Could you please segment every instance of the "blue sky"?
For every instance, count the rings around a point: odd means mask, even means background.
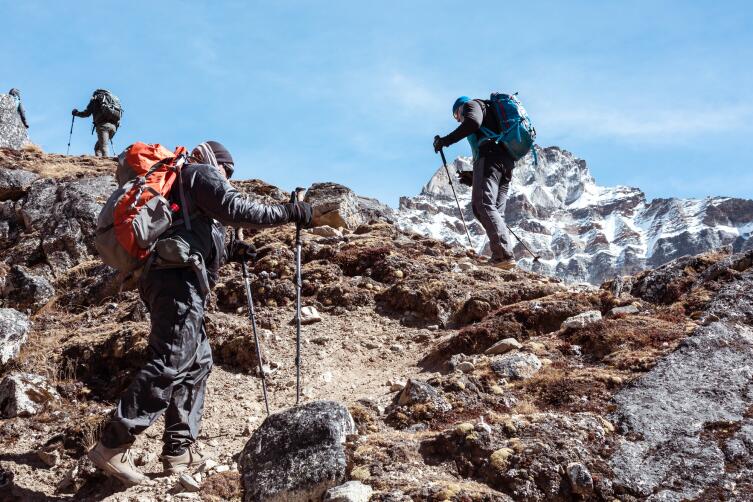
[[[537,128],[539,145],[558,145],[587,160],[598,183],[640,186],[650,197],[725,195],[753,198],[753,140],[753,3],[740,1],[570,1],[566,2],[330,1],[198,2],[188,1],[72,2],[0,0],[3,22],[1,87],[20,87],[31,125],[31,138],[47,151],[65,152],[72,107],[84,108],[94,88],[109,88],[122,99],[126,113],[114,143],[120,148],[137,140],[191,146],[207,138],[222,141],[236,157],[237,177],[258,177],[286,189],[319,181],[337,181],[396,206],[399,196],[416,194],[440,163],[430,144],[435,133],[446,134],[455,126],[449,109],[456,96],[486,97],[491,90],[518,91]],[[77,119],[71,150],[77,154],[90,152],[94,141],[88,122]],[[470,154],[466,141],[449,149],[449,157]]]

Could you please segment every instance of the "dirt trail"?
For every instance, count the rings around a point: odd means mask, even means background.
[[[398,320],[376,314],[372,309],[362,308],[345,316],[334,316],[322,313],[322,322],[302,327],[303,379],[302,401],[329,399],[341,401],[349,405],[365,397],[385,407],[395,394],[387,385],[387,381],[402,381],[421,372],[416,363],[439,335],[448,332],[401,326]],[[233,466],[233,456],[241,451],[252,430],[261,423],[265,416],[260,379],[254,375],[216,364],[208,381],[207,398],[200,440],[202,448],[221,464]],[[55,493],[55,489],[75,461],[69,458],[51,469],[36,458],[35,452],[43,441],[57,433],[66,424],[54,424],[49,428],[37,425],[33,419],[16,419],[16,427],[32,430],[0,455],[4,465],[15,473],[15,483],[27,500],[52,500],[65,496]],[[162,419],[136,440],[134,452],[148,461],[141,469],[155,479],[152,486],[132,488],[124,491],[113,481],[103,481],[100,486],[85,490],[92,500],[171,500],[169,493],[177,481],[175,477],[161,477],[161,466],[156,457],[161,449]],[[273,368],[268,380],[268,391],[272,413],[295,403],[295,327],[286,323],[274,331],[260,329],[265,356]],[[292,319],[291,308],[275,308],[275,314],[287,320]],[[143,456],[146,451],[156,455]]]

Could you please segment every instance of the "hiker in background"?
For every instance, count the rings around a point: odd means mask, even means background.
[[[508,190],[514,167],[514,160],[505,147],[494,141],[484,141],[490,137],[489,131],[497,134],[501,133],[499,122],[488,102],[480,99],[473,99],[463,96],[455,101],[452,108],[453,116],[461,124],[447,136],[435,138],[434,147],[436,152],[467,137],[473,151],[474,163],[472,179],[472,208],[474,215],[483,226],[489,239],[492,256],[489,265],[506,270],[514,268],[516,264],[510,237],[504,218]]]
[[[21,95],[20,90],[16,89],[17,88],[13,88],[9,90],[9,94],[15,98],[17,105],[17,110],[23,124],[25,128],[29,128],[24,108],[21,101]]]
[[[93,94],[91,99],[84,111],[72,110],[72,115],[84,118],[93,115],[93,125],[92,132],[96,131],[97,135],[97,141],[94,148],[95,156],[108,157],[109,153],[108,145],[112,140],[119,126],[123,111],[120,102],[119,98],[108,91],[103,89],[97,89]]]
[[[217,280],[219,269],[228,259],[241,261],[254,251],[253,246],[235,239],[226,246],[224,225],[243,227],[275,226],[291,222],[311,225],[312,207],[304,202],[268,205],[260,204],[236,191],[227,180],[233,174],[234,162],[228,150],[218,142],[209,141],[195,147],[167,199],[176,203],[186,204],[184,214],[190,215],[190,227],[182,222],[170,228],[156,244],[157,251],[147,263],[140,279],[139,290],[142,299],[151,313],[150,357],[121,397],[113,415],[105,425],[99,442],[88,455],[99,468],[121,480],[126,485],[139,484],[147,478],[134,466],[129,448],[137,436],[165,413],[162,458],[165,474],[177,473],[199,465],[207,459],[195,447],[202,415],[207,378],[212,367],[212,356],[204,324],[205,308],[210,290]],[[163,249],[175,256],[198,256],[201,267],[190,267],[185,260],[163,257]],[[171,242],[173,247],[159,245],[162,240]]]

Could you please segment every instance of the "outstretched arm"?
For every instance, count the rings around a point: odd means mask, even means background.
[[[89,116],[93,114],[95,104],[93,98],[88,104],[86,109],[83,111],[74,110],[73,115],[84,118]]]
[[[261,204],[254,201],[249,197],[238,192],[217,169],[210,168],[195,176],[192,186],[192,193],[196,206],[207,215],[226,225],[238,227],[254,228],[278,225],[294,221],[296,215],[292,204]]]
[[[463,114],[464,120],[456,129],[446,136],[441,139],[444,146],[449,146],[463,139],[480,129],[483,119],[483,112],[480,104],[475,100],[467,101],[463,106]]]

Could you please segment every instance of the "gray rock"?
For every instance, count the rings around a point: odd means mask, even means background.
[[[542,366],[541,362],[535,354],[520,352],[506,354],[496,358],[491,362],[491,367],[494,372],[501,377],[516,380],[520,380],[530,378],[540,370]]]
[[[344,482],[346,478],[346,458],[344,444],[347,436],[356,433],[355,424],[347,409],[341,404],[331,401],[318,401],[291,408],[268,417],[254,433],[242,451],[239,462],[244,490],[244,500],[248,502],[320,500],[327,490]]]
[[[374,490],[369,486],[364,484],[359,481],[350,481],[342,485],[329,489],[324,497],[323,502],[368,502]]]
[[[470,361],[463,361],[456,366],[456,369],[464,373],[468,373],[472,372],[475,368],[475,365]]]
[[[45,305],[54,296],[55,292],[54,288],[47,279],[39,275],[34,274],[24,267],[19,265],[13,265],[6,278],[5,286],[2,292],[2,296],[8,299],[15,307],[24,309],[28,308],[35,311]]]
[[[519,350],[523,345],[514,338],[506,338],[499,341],[494,344],[485,351],[486,354],[491,355],[503,354],[509,352],[513,350]]]
[[[17,103],[14,97],[4,93],[0,95],[0,148],[9,148],[17,150],[21,149],[29,140],[27,130],[22,121],[18,112],[18,108]]]
[[[708,487],[721,481],[725,473],[725,457],[714,438],[704,434],[706,424],[740,422],[753,402],[753,330],[745,326],[719,322],[699,329],[693,337],[688,339],[674,352],[661,361],[647,374],[614,396],[614,401],[618,408],[613,417],[623,432],[640,439],[620,441],[611,461],[616,485],[622,485],[633,492],[663,500],[693,499]],[[745,444],[745,435],[739,437]]]
[[[722,288],[716,295],[706,310],[704,316],[704,324],[708,319],[721,320],[725,320],[744,323],[748,325],[753,325],[753,269],[748,269],[735,281],[725,284]]]
[[[41,248],[45,260],[55,272],[62,272],[86,259],[96,255],[93,240],[98,216],[103,204],[116,186],[113,176],[100,176],[61,182],[50,179],[40,179],[32,184],[19,212],[22,221],[27,233],[36,233],[41,236]]]
[[[323,321],[322,320],[321,316],[316,308],[312,306],[306,306],[301,308],[301,324],[307,325]]]
[[[416,404],[431,404],[434,409],[441,412],[451,411],[452,407],[446,399],[439,394],[437,390],[425,381],[414,379],[409,379],[405,387],[399,395],[397,403],[400,406],[410,406]]]
[[[582,496],[589,496],[593,491],[593,479],[591,474],[587,467],[581,463],[577,462],[574,462],[567,465],[566,470],[570,483],[573,492]]]
[[[77,460],[64,475],[58,484],[57,489],[60,492],[70,493],[77,492],[83,485],[96,479],[101,474],[88,457],[84,455]]]
[[[48,401],[59,399],[58,393],[47,381],[44,377],[28,373],[16,372],[11,372],[0,381],[0,418],[13,418],[19,416],[31,416],[40,412]]]
[[[24,196],[33,182],[39,177],[34,173],[19,169],[12,169],[0,168],[0,201],[17,200]]]
[[[326,225],[318,226],[311,229],[309,233],[322,237],[342,237],[343,235],[342,231],[336,228]]]
[[[561,328],[566,329],[575,329],[582,328],[588,325],[601,320],[602,316],[600,312],[596,310],[592,310],[571,317],[562,322]]]
[[[184,489],[189,492],[196,492],[200,491],[201,487],[201,483],[189,474],[183,473],[179,478],[179,485]]]
[[[31,328],[31,323],[25,315],[15,309],[7,308],[0,308],[0,366],[4,365],[15,358],[26,341],[28,336],[28,332]]]
[[[620,315],[633,315],[639,313],[640,309],[636,306],[631,304],[632,305],[628,305],[620,307],[615,307],[610,310],[607,315],[609,317],[614,317]]]
[[[313,219],[313,225],[317,227],[326,225],[335,228],[344,228],[352,230],[356,229],[359,225],[376,220],[382,220],[391,222],[395,220],[394,210],[374,199],[357,196],[354,192],[345,186],[330,182],[313,184],[306,193],[305,200],[312,204],[314,210]]]
[[[334,183],[317,183],[312,185],[306,193],[305,200],[313,205],[313,226],[327,225],[334,228],[344,227],[352,230],[364,223],[364,219],[359,212],[358,198],[354,192],[345,186]]]
[[[397,217],[395,211],[389,206],[380,202],[376,199],[357,195],[359,212],[365,223],[372,221],[386,221],[392,223],[396,221]]]

